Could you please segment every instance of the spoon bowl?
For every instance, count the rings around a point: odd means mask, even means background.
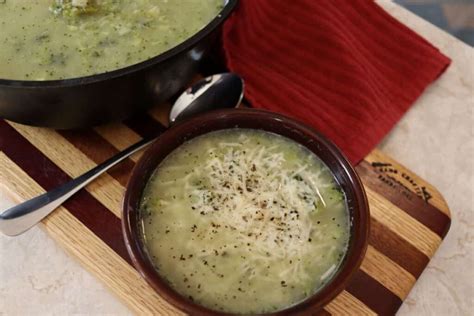
[[[201,113],[217,109],[229,108],[233,108],[239,105],[243,97],[244,85],[243,80],[237,75],[233,73],[223,73],[207,77],[199,81],[187,89],[175,102],[169,114],[169,122],[172,124],[180,120],[194,116]]]

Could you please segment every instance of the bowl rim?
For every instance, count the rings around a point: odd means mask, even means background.
[[[190,49],[220,26],[228,17],[233,11],[239,0],[224,0],[224,6],[212,20],[196,33],[182,42],[159,54],[151,58],[148,58],[140,62],[113,70],[90,75],[63,79],[47,80],[24,80],[0,78],[0,86],[18,87],[35,89],[36,88],[47,88],[68,87],[94,83],[128,75],[133,73],[156,65],[181,53]]]
[[[222,120],[236,121],[245,119],[252,120],[258,120],[291,126],[293,133],[303,133],[311,142],[315,141],[328,152],[348,180],[346,186],[353,190],[352,201],[348,201],[348,205],[351,210],[351,236],[347,252],[337,272],[323,288],[300,302],[285,309],[262,315],[279,315],[300,314],[304,312],[314,312],[320,310],[343,290],[352,277],[359,269],[367,249],[370,224],[370,213],[367,198],[361,181],[355,170],[336,145],[314,129],[294,119],[269,111],[253,109],[226,109],[213,111],[182,121],[166,131],[146,150],[135,166],[126,188],[123,204],[122,223],[122,229],[127,250],[136,269],[155,291],[167,301],[180,310],[196,315],[236,315],[221,312],[204,307],[193,302],[172,289],[153,267],[142,244],[137,223],[138,208],[137,204],[141,198],[144,187],[153,171],[166,156],[185,141],[211,131],[235,127],[233,123],[230,127],[218,128],[212,128],[206,132],[199,132],[200,127]],[[163,152],[162,143],[178,136],[182,138],[175,147]],[[154,165],[151,158],[158,153],[163,156]],[[266,130],[281,135],[278,131],[266,129],[262,128],[253,128]],[[191,137],[186,138],[186,133],[197,133]],[[155,166],[150,168],[149,163]]]

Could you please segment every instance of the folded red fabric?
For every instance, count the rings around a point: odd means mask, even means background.
[[[337,144],[355,165],[368,154],[390,130],[430,83],[438,77],[450,63],[450,59],[443,55],[432,45],[392,17],[372,1],[335,0],[327,1],[303,0],[288,1],[284,0],[241,0],[237,10],[224,26],[223,44],[227,65],[230,70],[238,73],[244,78],[246,86],[246,97],[253,107],[271,110],[291,116],[310,124]]]

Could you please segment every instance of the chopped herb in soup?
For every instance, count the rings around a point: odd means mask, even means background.
[[[140,62],[155,56],[177,45],[196,33],[213,19],[222,8],[223,0],[45,0],[0,0],[0,78],[22,80],[51,80],[78,77],[111,71]]]
[[[346,252],[349,238],[349,217],[344,194],[330,171],[320,159],[307,149],[291,140],[268,132],[244,129],[230,129],[202,135],[185,143],[172,152],[156,169],[145,189],[140,208],[145,247],[158,272],[175,290],[197,303],[215,310],[243,314],[272,312],[292,306],[318,291],[334,276]]]

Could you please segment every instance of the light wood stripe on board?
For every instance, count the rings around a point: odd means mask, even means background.
[[[350,315],[377,315],[372,310],[356,298],[346,291],[344,291],[339,295],[327,305],[326,304],[325,309],[333,315],[337,316],[339,315],[343,316]]]
[[[120,151],[125,149],[131,145],[141,140],[142,139],[139,135],[129,128],[120,123],[104,125],[94,128],[94,130],[108,142]],[[143,153],[143,150],[130,156],[130,159],[136,163]]]
[[[369,205],[373,205],[370,210],[372,216],[392,231],[414,246],[427,256],[432,257],[441,242],[441,238],[436,234],[395,205],[391,203],[375,192],[366,186],[365,187],[366,192],[369,201]]]
[[[361,269],[371,276],[389,290],[403,300],[407,295],[416,281],[415,277],[410,274],[397,264],[371,246],[369,245],[363,263],[362,261]]]
[[[93,168],[97,165],[83,153],[56,132],[50,129],[32,127],[10,122],[9,122],[19,133],[29,141],[61,169],[71,177],[76,177]],[[124,187],[109,175],[107,172],[87,186],[86,190],[118,217],[121,217],[121,204],[124,191]]]
[[[178,311],[153,291],[135,269],[121,258],[69,212],[64,207],[60,207],[46,219],[43,222],[45,230],[69,253],[75,257],[83,266],[97,277],[117,295],[121,300],[125,302],[132,311],[140,315],[177,315]],[[4,154],[0,152],[0,164],[5,167],[0,169],[0,181],[13,196],[20,202],[45,192],[42,188]]]
[[[418,185],[425,186],[433,197],[427,202],[429,203],[438,209],[449,217],[451,216],[447,203],[437,189],[414,173],[407,169],[407,168],[391,158],[379,150],[375,149],[368,155],[363,159],[369,163],[376,162],[383,162],[392,164],[395,167],[401,172],[403,172],[413,178]],[[415,193],[417,192],[411,191]]]

